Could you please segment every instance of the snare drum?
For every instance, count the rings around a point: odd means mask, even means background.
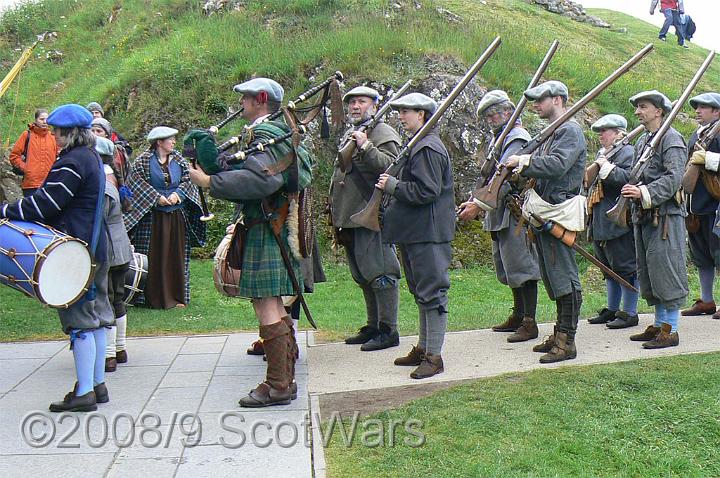
[[[132,305],[138,293],[142,293],[145,287],[148,273],[148,259],[146,255],[134,251],[130,265],[130,266],[125,276],[125,295],[123,301],[128,305]]]
[[[227,255],[233,234],[227,234],[220,243],[216,250],[214,258],[213,278],[215,286],[220,294],[230,297],[239,297],[239,284],[241,275],[241,271],[230,267],[227,261]]]
[[[42,303],[55,308],[66,308],[78,301],[87,291],[92,280],[94,268],[90,253],[85,242],[67,235],[53,228],[37,223],[4,219],[0,219],[0,282],[37,299]]]

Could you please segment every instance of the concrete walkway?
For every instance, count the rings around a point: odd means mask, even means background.
[[[74,367],[67,341],[0,344],[0,476],[69,477],[206,477],[243,476],[264,477],[311,477],[312,471],[308,424],[309,401],[307,391],[306,334],[300,333],[301,359],[296,369],[300,397],[289,405],[256,410],[240,409],[236,402],[264,377],[265,364],[260,357],[248,356],[244,351],[257,336],[253,334],[129,339],[128,344],[129,362],[106,376],[111,402],[99,405],[98,412],[77,414],[49,414],[48,403],[61,399],[74,383]],[[191,436],[199,422],[203,433]]]
[[[430,379],[417,381],[408,378],[412,368],[394,367],[391,360],[408,352],[418,337],[402,337],[400,347],[368,354],[345,344],[312,345],[312,335],[300,334],[301,357],[296,371],[300,397],[290,405],[257,410],[240,409],[236,402],[263,378],[265,365],[261,358],[249,356],[244,351],[256,337],[253,333],[207,336],[135,338],[128,341],[129,362],[107,377],[111,403],[100,405],[98,412],[82,414],[51,414],[46,410],[49,402],[61,399],[74,381],[73,361],[66,341],[0,344],[0,476],[105,477],[213,477],[236,476],[305,478],[326,476],[323,447],[313,447],[311,442],[320,443],[318,424],[320,399],[345,394],[368,397],[367,391],[412,385],[430,390],[459,381],[540,368],[570,366],[720,350],[720,322],[706,317],[682,319],[680,327],[681,346],[650,352],[626,338],[652,322],[652,316],[643,316],[639,327],[617,331],[582,323],[577,338],[579,353],[577,360],[541,367],[530,347],[535,343],[507,344],[506,335],[485,330],[448,333],[443,354],[446,372]],[[541,325],[541,336],[552,331],[551,323]]]
[[[400,337],[400,346],[376,352],[361,352],[359,347],[338,343],[309,346],[310,377],[309,390],[312,395],[368,390],[440,382],[449,382],[493,376],[505,373],[522,372],[538,368],[548,368],[624,361],[645,358],[720,350],[720,320],[714,320],[707,316],[681,318],[679,328],[680,346],[654,351],[643,349],[641,343],[628,341],[629,336],[643,331],[645,327],[653,322],[653,315],[642,315],[639,326],[627,329],[611,330],[602,325],[589,325],[585,319],[581,321],[576,339],[578,359],[545,366],[537,362],[540,354],[532,352],[531,347],[540,342],[543,337],[552,333],[553,324],[540,324],[540,338],[525,343],[511,344],[506,342],[507,333],[494,333],[490,329],[447,333],[442,354],[446,372],[424,380],[413,380],[408,376],[415,367],[400,367],[392,365],[394,358],[407,354],[417,341],[417,336]]]

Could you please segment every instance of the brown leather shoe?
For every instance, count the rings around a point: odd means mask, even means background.
[[[417,366],[421,364],[425,351],[418,346],[413,346],[410,352],[406,356],[397,358],[394,361],[394,365],[399,366]]]
[[[655,349],[671,347],[679,345],[679,336],[677,332],[671,332],[671,325],[663,323],[661,327],[660,333],[657,334],[655,338],[643,344],[643,347],[647,349]]]
[[[550,352],[555,343],[555,337],[557,333],[557,327],[555,327],[552,335],[546,336],[543,342],[534,346],[532,350],[539,353],[546,353]]]
[[[288,387],[284,390],[278,390],[271,387],[267,382],[263,382],[250,392],[247,397],[245,397],[239,400],[239,406],[247,408],[260,408],[275,405],[286,405],[291,403],[291,387]]]
[[[652,340],[660,333],[661,329],[660,327],[656,327],[653,325],[651,325],[646,328],[644,332],[636,334],[631,335],[630,338],[631,341],[647,341]]]
[[[106,357],[105,362],[105,371],[106,373],[115,372],[117,368],[117,361],[115,357]]]
[[[248,355],[254,355],[258,356],[263,355],[265,354],[264,349],[263,343],[261,339],[259,339],[251,344],[251,345],[246,351]]]
[[[713,314],[711,318],[716,320],[720,320],[720,310]]]
[[[127,353],[126,350],[116,351],[116,361],[118,364],[122,364],[127,363],[128,359]]]
[[[540,357],[540,363],[547,364],[576,358],[577,354],[576,348],[574,342],[574,338],[570,338],[567,333],[561,332],[557,332],[555,343],[552,349],[546,354]]]
[[[689,316],[710,315],[716,313],[717,309],[716,305],[714,301],[710,302],[704,302],[700,299],[696,299],[692,307],[682,310],[681,315],[684,316]]]
[[[521,326],[523,318],[521,314],[515,312],[514,308],[511,314],[503,323],[493,326],[492,325],[492,330],[496,332],[514,332]]]
[[[444,371],[444,366],[441,355],[423,354],[423,360],[418,367],[410,375],[411,378],[416,379],[422,379],[431,377]]]
[[[537,338],[539,334],[537,324],[534,318],[530,317],[524,317],[522,324],[515,332],[507,338],[507,342],[511,343],[515,343],[522,342]]]

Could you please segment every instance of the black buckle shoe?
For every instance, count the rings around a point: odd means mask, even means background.
[[[397,331],[393,331],[385,324],[380,324],[381,331],[377,336],[363,344],[360,348],[361,351],[373,351],[385,349],[396,346],[399,346],[399,335]]]
[[[97,401],[94,391],[91,391],[81,396],[76,396],[73,392],[67,393],[63,401],[51,403],[48,409],[52,412],[82,412],[97,411]]]
[[[595,325],[600,324],[605,324],[613,320],[615,317],[616,312],[612,311],[607,308],[602,308],[604,309],[600,310],[598,316],[588,319],[588,323]]]
[[[359,329],[359,331],[356,335],[346,338],[345,341],[346,344],[351,344],[355,345],[359,344],[363,344],[376,337],[380,334],[379,329],[366,325]]]
[[[637,314],[631,316],[624,311],[617,312],[614,320],[606,324],[606,327],[610,329],[621,329],[630,327],[637,326],[639,322],[639,318]]]

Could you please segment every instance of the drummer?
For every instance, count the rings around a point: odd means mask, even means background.
[[[105,228],[101,219],[105,176],[100,158],[94,151],[95,137],[91,131],[92,114],[81,105],[68,104],[59,107],[50,114],[46,122],[54,128],[55,137],[60,153],[44,183],[35,193],[12,204],[4,204],[0,210],[0,217],[15,220],[40,222],[54,227],[89,244],[96,266],[93,286],[86,296],[68,308],[58,310],[63,331],[70,337],[77,379],[74,389],[61,400],[50,405],[50,412],[80,412],[97,410],[97,403],[109,402],[109,398],[104,376],[105,372],[106,327],[113,323],[114,315],[108,299],[107,290],[108,266]]]

